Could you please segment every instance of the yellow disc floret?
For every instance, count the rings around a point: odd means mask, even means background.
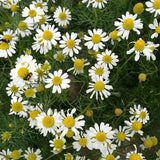
[[[13,106],[11,106],[13,111],[16,112],[20,112],[21,111],[23,107],[22,103],[18,102],[16,102],[11,105]]]
[[[45,116],[42,121],[43,126],[47,128],[49,128],[53,126],[54,124],[54,118],[51,116]]]
[[[141,82],[146,80],[147,75],[144,73],[140,73],[138,76],[139,81]]]
[[[87,143],[87,139],[85,138],[81,138],[79,139],[79,143],[81,146],[85,146]]]
[[[42,77],[44,75],[44,71],[42,69],[38,68],[39,69],[36,69],[37,74],[38,72],[38,77]]]
[[[105,133],[103,132],[98,132],[96,135],[96,140],[100,142],[102,142],[106,141],[106,137],[107,138]]]
[[[17,88],[14,84],[13,87],[12,85],[10,89],[12,93],[14,93],[18,92],[18,86]]]
[[[11,158],[14,158],[12,159],[16,160],[20,158],[20,152],[17,150],[15,150],[11,152]]]
[[[11,138],[11,134],[8,132],[4,132],[2,135],[2,139],[5,141],[10,139]]]
[[[117,135],[117,139],[120,141],[124,141],[126,136],[124,132],[118,132]]]
[[[67,16],[65,12],[61,12],[59,15],[59,19],[61,20],[65,20]]]
[[[69,138],[73,137],[74,133],[72,130],[73,129],[68,129],[68,132],[66,134],[67,137]]]
[[[75,45],[75,41],[71,39],[70,38],[67,42],[67,47],[69,48],[73,48]]]
[[[132,123],[132,129],[135,131],[137,131],[141,129],[142,127],[142,123],[138,121],[136,121]]]
[[[54,142],[54,147],[58,149],[63,148],[64,144],[63,140],[61,139],[56,139]]]
[[[134,21],[130,18],[128,18],[124,20],[123,24],[123,28],[126,30],[131,30],[134,26]]]
[[[150,137],[151,142],[152,140],[153,146],[154,146],[158,144],[158,139],[157,138],[153,136],[154,137]]]
[[[97,68],[96,67],[95,74],[101,76],[103,73],[103,68]]]
[[[118,34],[118,31],[115,30],[110,33],[110,38],[114,40],[120,37],[116,34]]]
[[[110,155],[107,155],[106,160],[115,160],[115,158],[112,154],[108,154]]]
[[[139,155],[135,153],[134,153],[129,156],[129,160],[141,160],[141,159],[140,155]]]
[[[64,121],[64,125],[68,128],[70,128],[74,126],[75,124],[75,119],[73,117],[69,116],[65,118]]]
[[[159,34],[160,34],[160,26],[156,27],[155,31]]]
[[[36,160],[37,157],[36,157],[35,153],[30,153],[28,156],[28,160]]]
[[[141,110],[139,117],[139,118],[144,119],[146,118],[146,112],[142,111]]]
[[[122,109],[118,108],[117,107],[114,111],[116,115],[116,116],[120,116],[122,113],[123,112]]]
[[[23,79],[28,75],[29,71],[27,68],[23,67],[19,68],[19,69],[17,73],[19,77]]]
[[[150,139],[146,139],[145,141],[144,139],[144,146],[147,148],[151,148],[153,145],[152,141]]]
[[[8,49],[10,45],[8,43],[4,42],[3,41],[0,45],[0,49],[3,50],[7,50]]]
[[[145,45],[145,41],[141,39],[139,39],[139,41],[138,39],[134,45],[135,50],[140,51],[142,51],[144,49]]]
[[[46,40],[51,40],[53,36],[52,32],[48,30],[45,30],[43,34],[43,38]]]
[[[160,9],[160,0],[155,0],[155,2],[153,4],[153,8],[157,10]]]
[[[11,36],[7,34],[6,33],[3,37],[3,39],[11,41],[12,40],[12,36]]]
[[[34,90],[30,88],[29,88],[25,90],[25,96],[29,98],[29,97],[33,97],[34,95]]]
[[[101,40],[101,38],[99,34],[94,34],[92,37],[92,42],[96,44],[100,42]]]
[[[44,16],[43,15],[39,15],[41,18],[38,23],[42,25],[42,24],[46,23],[44,22],[46,21]]]
[[[56,60],[60,62],[62,62],[64,59],[65,58],[63,54],[61,53],[60,53],[56,55]]]
[[[133,12],[136,14],[141,14],[143,12],[144,8],[144,7],[143,3],[139,3],[135,4],[135,5],[133,9]]]
[[[34,121],[40,112],[38,110],[34,110],[30,112],[30,119],[31,117]]]
[[[42,3],[36,3],[36,8],[41,7],[39,8],[43,8],[43,7]]]
[[[38,92],[40,92],[44,91],[44,86],[38,86],[37,89]]]
[[[10,7],[12,12],[16,12],[17,8],[17,6],[13,4],[14,5],[10,5],[12,6]]]
[[[78,60],[75,60],[74,64],[74,68],[79,71],[83,69],[84,65],[84,62],[80,59],[76,59]]]
[[[55,76],[52,81],[54,85],[59,85],[63,82],[62,81],[61,77],[57,76]]]
[[[110,55],[106,55],[103,57],[103,61],[108,64],[109,63],[112,61],[112,57]]]
[[[96,83],[95,81],[94,87],[95,91],[97,91],[101,92],[105,87],[104,83],[101,81],[97,81]]]

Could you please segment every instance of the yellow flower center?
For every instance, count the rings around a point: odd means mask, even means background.
[[[95,73],[97,75],[101,76],[103,73],[103,69],[101,68],[96,68]]]
[[[151,142],[152,140],[153,146],[157,145],[158,141],[159,140],[155,137],[150,137]]]
[[[64,59],[64,55],[61,53],[59,53],[59,55],[58,53],[56,57],[57,61],[62,62]]]
[[[18,28],[21,30],[26,30],[28,28],[26,22],[22,21],[18,24]]]
[[[74,133],[72,130],[73,129],[68,129],[68,132],[66,134],[67,137],[69,138],[73,137]]]
[[[146,75],[145,73],[140,73],[138,77],[138,78],[140,82],[145,81],[147,76]]]
[[[104,142],[106,139],[107,138],[105,133],[103,132],[98,132],[96,135],[96,140],[100,142]]]
[[[10,7],[12,12],[15,12],[17,10],[17,6],[13,4],[14,5],[10,5],[12,6]]]
[[[51,116],[45,116],[42,121],[43,126],[47,128],[49,128],[53,126],[54,124],[54,118]]]
[[[46,20],[44,16],[43,15],[39,15],[41,18],[38,23],[40,24],[44,24]]]
[[[40,92],[44,91],[44,87],[43,86],[39,86],[38,88],[37,86],[37,91]]]
[[[15,151],[11,152],[11,158],[14,158],[12,159],[16,160],[20,158],[20,152],[17,150],[13,150]]]
[[[57,76],[55,76],[52,81],[54,85],[59,85],[63,82],[62,81],[61,77]]]
[[[144,141],[144,146],[147,148],[151,148],[153,145],[152,141],[149,139],[145,140]]]
[[[83,69],[84,65],[83,61],[80,59],[76,59],[78,60],[75,60],[74,64],[74,68],[79,71]]]
[[[99,34],[94,34],[92,37],[92,42],[96,44],[100,42],[101,40],[101,38]]]
[[[34,110],[30,112],[30,119],[31,117],[34,121],[40,112],[38,110]]]
[[[115,30],[111,32],[110,37],[110,38],[114,40],[120,37],[118,35],[117,37],[118,31]]]
[[[103,61],[106,63],[110,63],[112,61],[112,57],[110,55],[106,55],[103,57]]]
[[[11,36],[7,34],[3,36],[3,39],[11,41],[12,40],[12,36]]]
[[[36,3],[36,8],[41,7],[39,8],[43,8],[43,7],[42,3]]]
[[[95,0],[98,2],[102,2],[104,0]]]
[[[29,74],[29,70],[27,68],[23,67],[19,68],[19,69],[17,73],[19,77],[23,79]]]
[[[61,12],[59,15],[59,19],[61,20],[65,20],[67,16],[65,12]]]
[[[79,143],[81,146],[85,146],[87,143],[87,139],[85,138],[81,138],[80,140],[79,138]]]
[[[112,154],[108,154],[110,155],[107,155],[106,160],[115,160],[115,158]]]
[[[10,156],[9,155],[5,155],[5,157],[4,155],[2,159],[9,160],[10,160]]]
[[[8,132],[4,132],[2,136],[2,139],[5,140],[9,140],[11,136],[12,135]]]
[[[120,132],[118,133],[117,134],[117,139],[120,141],[124,141],[126,136],[124,132]]]
[[[87,110],[85,114],[86,116],[91,117],[93,114],[93,110]]]
[[[94,87],[95,91],[97,91],[101,92],[105,87],[104,83],[101,81],[97,81],[96,83],[95,81]]]
[[[14,84],[10,89],[12,93],[16,93],[18,90],[18,86],[17,88]]]
[[[64,144],[63,140],[59,139],[56,139],[54,142],[54,147],[58,149],[63,148]]]
[[[136,131],[140,130],[142,127],[142,126],[141,122],[137,121],[135,121],[134,123],[133,121],[132,128],[135,132]]]
[[[73,155],[69,153],[66,155],[65,156],[65,160],[73,160]]]
[[[122,113],[123,112],[122,109],[118,108],[115,109],[115,114],[118,116],[120,116]]]
[[[143,12],[144,8],[144,7],[143,3],[138,3],[134,6],[133,11],[135,14],[141,14]]]
[[[69,48],[73,48],[75,45],[75,41],[71,39],[67,41],[67,47]]]
[[[146,118],[146,112],[142,111],[143,112],[140,112],[139,118],[144,119]]]
[[[157,153],[160,158],[160,148]]]
[[[48,30],[46,30],[45,32],[44,30],[43,37],[45,40],[51,40],[53,36],[52,32]]]
[[[156,27],[155,31],[159,34],[160,34],[160,26]]]
[[[36,69],[37,74],[38,72],[38,77],[42,77],[44,75],[44,71],[42,69],[38,68],[39,69]]]
[[[25,92],[25,96],[29,98],[29,97],[33,97],[34,93],[34,90],[30,88],[28,89],[26,89]]]
[[[21,111],[23,107],[22,103],[18,102],[16,102],[11,105],[13,106],[11,106],[13,111],[16,112],[20,112]]]
[[[74,126],[75,124],[75,119],[73,117],[69,116],[65,118],[64,121],[64,125],[68,128],[70,128]]]
[[[0,49],[3,50],[7,50],[9,48],[9,44],[5,42],[2,42],[0,45]]]
[[[28,15],[31,17],[35,17],[37,13],[36,12],[34,9],[30,9],[32,10],[29,10]]]
[[[134,45],[135,50],[140,51],[142,51],[144,49],[145,45],[145,41],[141,39],[139,41],[138,39]]]
[[[30,153],[28,156],[28,160],[36,160],[37,157],[36,156],[34,153]]]
[[[155,0],[155,2],[153,4],[154,9],[160,9],[160,0]]]
[[[141,159],[140,155],[139,155],[135,153],[134,153],[129,156],[129,160],[141,160]]]
[[[42,70],[47,71],[51,68],[50,67],[48,63],[44,63],[41,68]]]
[[[126,30],[131,30],[134,26],[134,21],[130,18],[128,18],[124,20],[123,24],[123,28]]]

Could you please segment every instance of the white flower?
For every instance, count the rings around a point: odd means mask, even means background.
[[[75,140],[72,144],[74,149],[76,149],[77,153],[82,147],[86,147],[91,150],[92,150],[92,145],[91,140],[88,135],[81,132],[80,133],[80,134],[73,136],[74,141]]]
[[[38,7],[42,9],[43,9],[44,12],[48,12],[48,7],[46,2],[43,2],[43,0],[35,0],[37,1],[32,1],[32,5],[33,3],[37,9]]]
[[[84,40],[87,41],[89,41],[84,44],[86,46],[87,46],[88,49],[93,49],[95,51],[99,51],[97,50],[102,49],[106,46],[101,42],[105,42],[109,40],[108,36],[106,36],[106,32],[102,32],[104,31],[101,29],[93,29],[93,33],[91,30],[88,30],[88,32],[90,36],[90,37],[86,35],[84,35]]]
[[[70,87],[69,82],[70,84],[70,79],[68,79],[68,74],[66,73],[62,74],[62,70],[61,69],[57,71],[54,71],[54,74],[50,73],[48,74],[50,78],[46,79],[45,82],[48,83],[48,84],[44,87],[49,88],[53,86],[52,93],[59,92],[57,93],[61,93],[62,91],[62,89],[66,89]]]
[[[134,105],[134,107],[130,107],[129,113],[131,114],[130,119],[129,117],[130,121],[132,121],[136,119],[135,115],[136,116],[137,115],[137,111],[140,111],[141,109],[141,105],[139,103],[138,105]]]
[[[131,158],[134,159],[139,160],[137,159],[142,160],[146,160],[144,156],[143,157],[142,153],[137,153],[137,149],[136,145],[134,145],[135,149],[135,151],[132,151],[128,152],[126,156],[127,160],[130,160]]]
[[[142,150],[151,148],[153,145],[153,144],[152,140],[151,140],[149,135],[146,136],[148,137],[142,137],[141,139],[143,142],[144,143],[140,145],[140,146]]]
[[[113,69],[113,66],[117,66],[117,62],[119,62],[118,56],[111,52],[113,51],[106,49],[105,52],[100,53],[102,54],[97,54],[97,58],[98,64],[101,64],[105,66],[103,67],[108,67],[109,69]]]
[[[146,11],[151,12],[149,13],[154,13],[154,17],[157,17],[157,15],[160,15],[160,1],[158,0],[152,0],[145,2],[145,3],[148,8],[146,8]]]
[[[20,1],[18,0],[10,0],[10,3],[7,3],[8,7],[8,9],[11,9],[12,13],[12,18],[15,14],[15,12],[16,14],[19,6],[19,5],[16,4]]]
[[[71,20],[71,14],[70,10],[63,7],[62,9],[60,6],[58,6],[55,11],[54,14],[53,18],[54,18],[55,23],[58,23],[58,26],[67,26],[68,25],[70,20]]]
[[[0,159],[3,160],[7,160],[11,158],[10,156],[11,152],[8,148],[6,152],[6,150],[2,150],[0,153]]]
[[[117,140],[115,140],[118,144],[118,146],[121,146],[121,142],[125,141],[126,140],[130,141],[130,139],[132,136],[128,130],[127,130],[126,126],[122,127],[123,126],[119,126],[119,129],[115,129],[115,139]]]
[[[41,150],[39,149],[37,149],[34,153],[34,149],[29,147],[28,147],[26,151],[25,149],[25,154],[23,155],[26,160],[32,159],[37,160],[41,160],[42,158],[41,154]]]
[[[107,0],[91,0],[90,4],[91,2],[92,4],[93,9],[94,8],[98,8],[101,9],[105,7],[105,4],[107,4]]]
[[[80,49],[81,51],[81,46],[80,48],[79,44],[81,41],[80,39],[76,39],[77,37],[77,33],[72,32],[70,36],[68,32],[65,34],[66,35],[61,37],[64,39],[59,42],[60,43],[59,47],[63,49],[62,52],[66,55],[70,55],[68,56],[73,57],[73,53],[78,54],[79,52]]]
[[[137,16],[137,14],[133,15],[128,12],[126,12],[126,15],[122,15],[122,18],[118,18],[119,21],[115,21],[114,24],[117,28],[116,28],[118,31],[118,36],[121,36],[123,40],[124,39],[128,39],[130,31],[131,30],[135,31],[139,36],[140,32],[138,29],[142,29],[143,27],[142,21],[139,19],[136,20]]]
[[[120,159],[120,156],[119,155],[115,157],[113,153],[112,155],[112,151],[111,153],[107,151],[105,152],[103,152],[101,156],[102,157],[101,160],[116,160]]]
[[[22,97],[16,98],[18,97],[13,97],[11,100],[11,108],[9,114],[10,115],[15,114],[13,115],[18,115],[19,117],[23,117],[24,118],[28,116],[27,114],[28,106],[28,101],[24,101],[23,102]]]
[[[61,110],[62,122],[61,127],[60,125],[59,130],[61,133],[62,131],[61,136],[64,136],[68,131],[70,129],[76,134],[74,135],[78,135],[79,134],[79,130],[78,129],[82,130],[85,123],[85,120],[81,120],[84,118],[84,115],[81,115],[75,118],[74,118],[73,114],[77,111],[76,110],[74,107],[70,112],[70,109],[67,110],[67,112],[66,116],[63,110]]]
[[[114,41],[117,40],[119,43],[121,40],[119,35],[118,37],[118,32],[119,31],[116,30],[112,31],[109,35],[109,39],[111,39],[111,44],[114,45]]]
[[[144,40],[140,38],[138,38],[140,39],[135,42],[133,43],[135,43],[133,48],[132,48],[128,51],[125,53],[130,54],[134,52],[135,52],[135,61],[138,61],[140,57],[140,54],[144,55],[144,53],[147,54],[151,54],[149,53],[153,51],[149,48],[145,46],[147,45],[146,44]]]
[[[54,113],[53,112],[50,108],[49,108],[47,112],[48,113],[42,112],[39,114],[38,115],[36,118],[37,122],[36,127],[36,129],[39,129],[40,133],[44,135],[42,136],[46,136],[48,132],[49,133],[52,133],[54,136],[58,130],[57,128],[61,122],[61,118],[59,114],[55,108]]]
[[[98,100],[98,96],[100,93],[101,100],[104,100],[103,95],[105,98],[109,98],[107,97],[111,95],[111,93],[107,90],[110,90],[114,88],[110,85],[108,85],[106,84],[110,81],[106,80],[103,80],[103,77],[101,77],[95,76],[97,77],[93,77],[92,80],[94,83],[89,83],[88,90],[86,90],[86,94],[87,93],[93,92],[92,93],[90,97],[91,98],[93,98],[94,94],[96,94],[96,100]]]
[[[94,125],[94,128],[92,127],[89,128],[89,130],[86,130],[87,135],[88,135],[91,140],[92,146],[95,149],[99,149],[102,153],[104,149],[105,147],[107,150],[108,146],[107,148],[108,143],[110,143],[113,138],[114,140],[113,134],[114,136],[114,131],[111,129],[113,128],[108,125],[110,124],[104,124],[104,122],[100,122],[102,123],[99,126],[96,122]]]
[[[26,17],[26,21],[33,24],[37,22],[40,22],[38,21],[42,18],[41,17],[40,15],[44,15],[44,13],[43,9],[39,8],[41,7],[35,8],[37,7],[33,4],[30,4],[28,9],[28,7],[25,7],[22,12],[22,17]]]
[[[65,60],[66,56],[63,52],[62,54],[62,51],[57,51],[56,55],[55,53],[54,55],[54,59],[60,62],[63,62]]]
[[[75,70],[73,72],[75,75],[80,74],[84,72],[84,66],[86,66],[90,64],[89,61],[88,63],[86,59],[77,59],[77,57],[73,57],[72,60],[74,62],[73,67],[67,70],[67,72],[72,71],[70,70]]]
[[[157,38],[160,33],[160,22],[159,24],[156,18],[155,18],[153,22],[153,24],[149,24],[149,28],[153,30],[155,30],[155,32],[151,35],[151,39],[156,38]]]

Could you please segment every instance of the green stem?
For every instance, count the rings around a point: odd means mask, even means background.
[[[11,68],[13,68],[13,65],[11,60],[9,56],[7,56],[8,60],[10,64]]]

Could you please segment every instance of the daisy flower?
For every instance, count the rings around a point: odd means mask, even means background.
[[[114,41],[118,40],[116,41],[120,42],[121,40],[119,35],[118,37],[118,32],[119,31],[116,30],[112,31],[109,35],[109,39],[111,39],[111,44],[114,45]]]
[[[75,70],[73,72],[75,75],[80,74],[84,72],[84,66],[86,66],[90,64],[91,63],[87,62],[87,59],[77,59],[77,57],[73,57],[72,60],[74,62],[73,67],[67,70],[67,72],[72,71],[70,70]]]
[[[39,129],[40,133],[44,135],[42,136],[46,136],[48,132],[49,133],[53,133],[51,134],[55,135],[57,131],[57,128],[60,122],[61,122],[61,118],[59,114],[55,108],[54,113],[53,112],[50,108],[49,108],[47,112],[48,113],[42,112],[39,114],[38,115],[36,118],[37,122],[36,127],[36,129]]]
[[[50,146],[51,147],[53,147],[53,151],[51,151],[55,154],[56,154],[60,153],[63,149],[66,149],[66,144],[65,146],[66,141],[64,137],[60,136],[60,137],[56,134],[55,138],[53,140],[49,140]]]
[[[66,153],[68,154],[64,154],[65,160],[73,160],[73,155],[70,153]]]
[[[136,14],[140,14],[144,11],[144,7],[143,3],[136,3],[133,8],[133,12]]]
[[[55,23],[58,23],[58,26],[63,26],[61,27],[66,26],[68,25],[70,20],[71,20],[71,14],[70,10],[65,8],[66,7],[60,8],[62,7],[58,6],[55,11],[54,14],[53,18],[54,18]]]
[[[62,138],[68,131],[70,129],[76,134],[74,135],[78,135],[79,133],[78,129],[82,130],[84,128],[82,128],[85,124],[85,120],[83,120],[84,116],[85,115],[81,115],[75,118],[74,118],[73,114],[77,111],[76,110],[74,107],[70,112],[70,109],[67,110],[67,114],[65,115],[64,111],[62,109],[60,113],[62,118],[62,123],[60,127],[59,126],[59,131],[63,133],[61,133]]]
[[[153,61],[156,60],[156,57],[153,53],[155,49],[156,51],[159,46],[159,44],[155,44],[152,42],[148,41],[146,45],[146,47],[147,47],[152,51],[150,52],[144,52],[145,57],[146,55],[146,60],[149,61],[152,59]]]
[[[145,2],[145,3],[148,8],[146,8],[146,11],[151,12],[149,13],[154,13],[154,17],[157,17],[157,15],[160,15],[160,1],[158,0],[152,0]]]
[[[3,132],[1,135],[2,141],[3,139],[2,143],[6,142],[4,141],[9,141],[11,137],[11,133],[6,131],[7,132]]]
[[[22,149],[18,149],[20,150],[13,150],[10,155],[13,160],[17,160],[21,158],[22,156],[23,158],[22,153]]]
[[[140,134],[142,136],[143,135],[143,131],[141,130],[142,128],[142,123],[141,122],[136,120],[132,121],[128,121],[126,120],[123,122],[127,125],[126,128],[132,136],[136,133]]]
[[[48,85],[47,83],[45,87],[48,88],[49,88],[53,86],[52,93],[57,93],[55,92],[61,93],[62,91],[62,89],[66,89],[70,87],[69,82],[70,84],[70,79],[68,79],[68,74],[66,73],[62,74],[62,70],[61,69],[57,71],[54,71],[54,74],[50,73],[48,74],[50,78],[46,79],[45,82],[48,83]]]
[[[26,151],[25,149],[25,154],[23,155],[26,160],[31,160],[29,159],[36,160],[41,160],[42,158],[41,154],[41,150],[39,149],[37,149],[34,153],[34,149],[29,147],[28,147]]]
[[[37,34],[36,33],[36,38],[38,38],[39,43],[43,45],[50,50],[52,49],[52,45],[54,45],[54,47],[57,43],[57,40],[60,40],[60,36],[61,36],[60,32],[58,32],[58,28],[54,28],[56,27],[54,25],[50,26],[52,25],[43,25],[45,24],[41,25],[41,28],[43,29],[38,29],[36,30]]]
[[[102,151],[105,149],[103,148],[107,148],[108,143],[110,143],[111,139],[115,138],[113,137],[115,132],[113,130],[112,132],[112,127],[109,126],[109,124],[104,124],[104,122],[101,122],[99,126],[96,122],[94,125],[94,128],[92,127],[89,128],[89,130],[86,130],[87,136],[91,139],[92,147],[95,149],[100,149],[98,150]]]
[[[28,36],[32,34],[31,31],[31,30],[35,29],[33,28],[33,24],[29,22],[28,23],[25,19],[24,21],[20,21],[16,30],[15,31],[16,34],[21,36],[22,37]]]
[[[74,149],[76,149],[77,152],[82,148],[86,147],[91,150],[92,150],[92,144],[90,139],[87,134],[85,134],[81,132],[79,132],[81,133],[75,136],[73,136],[74,141],[75,140],[72,144]]]
[[[8,87],[6,87],[8,97],[9,96],[11,96],[11,98],[16,97],[21,97],[21,96],[23,92],[20,87],[17,87],[15,83],[12,81],[9,83],[8,82]]]
[[[130,49],[130,50],[125,53],[130,54],[134,52],[135,54],[135,61],[138,61],[140,57],[140,54],[143,53],[143,55],[146,54],[151,54],[149,53],[153,51],[147,47],[145,41],[144,40],[140,38],[140,39],[135,42],[132,43],[134,43],[134,47]]]
[[[131,30],[135,31],[139,36],[140,32],[139,29],[143,29],[143,25],[141,19],[137,19],[136,21],[137,15],[138,14],[133,15],[128,12],[126,12],[126,15],[122,15],[122,18],[118,18],[119,21],[115,21],[114,24],[117,28],[118,32],[118,36],[121,36],[122,39],[128,39],[130,31]]]
[[[138,160],[138,159],[141,160],[146,160],[144,156],[143,157],[142,153],[137,153],[137,149],[136,145],[134,145],[135,149],[135,151],[128,152],[126,156],[127,160],[135,160],[133,159]]]
[[[98,100],[98,96],[100,93],[101,100],[104,100],[103,95],[105,98],[109,98],[107,97],[111,95],[112,94],[108,91],[114,88],[110,85],[107,85],[109,81],[107,80],[103,80],[103,77],[101,77],[95,76],[97,77],[92,77],[92,79],[93,83],[89,83],[88,90],[86,90],[86,94],[87,93],[93,92],[92,93],[90,97],[91,98],[93,98],[94,94],[96,94],[96,100]]]
[[[37,124],[36,116],[37,118],[39,113],[40,114],[43,110],[43,108],[42,104],[39,104],[39,103],[34,107],[35,106],[30,106],[29,109],[28,114],[29,112],[29,119],[28,117],[29,125],[31,128],[32,128],[36,126]]]
[[[66,35],[61,37],[64,39],[59,42],[60,43],[59,47],[63,49],[62,52],[66,55],[70,55],[68,56],[73,57],[73,53],[78,54],[79,52],[80,49],[81,51],[81,46],[80,48],[79,44],[81,41],[80,39],[76,39],[77,37],[77,33],[72,32],[70,36],[68,32],[65,34]]]
[[[105,4],[107,4],[107,0],[91,0],[92,6],[93,8],[97,8],[101,9],[105,7]]]
[[[51,16],[49,16],[45,14],[46,15],[39,15],[41,18],[38,23],[37,26],[37,27],[34,28],[38,28],[38,24],[40,25],[47,24],[48,25],[50,23],[47,23],[53,19],[50,19]]]
[[[159,24],[156,18],[155,18],[153,22],[153,24],[149,24],[149,28],[153,30],[155,30],[155,32],[151,35],[151,39],[156,38],[157,38],[160,33],[160,22]]]
[[[139,103],[138,105],[134,105],[134,107],[130,107],[129,113],[133,116],[130,116],[129,120],[130,118],[130,121],[132,121],[137,118],[135,116],[137,115],[137,111],[140,111],[142,107],[141,106]]]
[[[9,114],[10,115],[15,114],[13,115],[18,115],[19,117],[23,117],[24,118],[28,116],[27,114],[28,106],[28,101],[22,101],[22,97],[16,98],[18,97],[13,97],[11,100],[11,108]]]
[[[140,145],[140,146],[142,150],[151,148],[153,145],[152,139],[151,141],[149,134],[147,137],[142,137],[141,139],[143,142],[144,143]]]
[[[107,68],[112,69],[114,68],[112,67],[117,65],[117,62],[119,62],[118,56],[111,52],[113,51],[106,49],[104,53],[103,51],[102,54],[98,54],[97,57],[98,64],[101,64],[105,66],[103,67],[109,67]]]
[[[126,126],[122,127],[123,126],[119,126],[119,129],[115,129],[115,140],[116,138],[115,142],[118,143],[118,146],[121,146],[121,143],[126,140],[130,141],[130,139],[132,136],[128,130],[127,130]]]
[[[32,1],[32,5],[33,3],[37,9],[38,7],[42,9],[43,9],[44,12],[48,12],[48,9],[47,2],[43,2],[43,0],[35,0],[37,1]]]
[[[22,12],[22,17],[26,17],[25,21],[26,19],[26,23],[27,22],[34,24],[34,23],[39,22],[39,21],[41,18],[42,17],[38,15],[44,15],[44,13],[43,9],[39,8],[41,7],[35,8],[37,7],[33,4],[30,4],[28,9],[28,7],[25,7]]]
[[[88,70],[89,74],[90,77],[91,75],[91,79],[93,77],[99,76],[100,77],[101,76],[105,79],[107,80],[109,77],[110,72],[107,67],[103,67],[105,66],[97,63],[95,65],[91,67],[92,68]]]
[[[88,50],[93,49],[95,51],[99,51],[97,50],[102,49],[106,46],[101,42],[105,42],[109,40],[109,38],[110,37],[106,36],[106,32],[102,32],[104,31],[101,29],[93,29],[93,33],[91,30],[88,30],[89,35],[90,36],[84,35],[84,40],[87,41],[89,41],[84,44],[84,45],[88,47],[86,48],[90,49]]]
[[[101,159],[102,160],[116,160],[120,159],[120,158],[119,154],[118,156],[115,156],[114,154],[107,151],[103,153],[102,152]]]
[[[12,152],[8,149],[6,150],[2,150],[0,153],[0,159],[3,160],[7,160],[11,159],[10,155],[11,153]]]
[[[55,55],[54,54],[54,59],[60,62],[63,62],[65,60],[66,56],[63,52],[62,54],[62,51],[57,51]]]
[[[38,68],[34,71],[37,72],[38,76],[37,74],[39,80],[41,81],[39,82],[45,82],[45,80],[47,77],[47,75],[46,75],[44,70],[42,68],[42,64],[38,64]]]
[[[16,14],[19,6],[18,4],[19,0],[10,0],[10,3],[8,3],[8,8],[10,8],[12,12],[12,17]]]

